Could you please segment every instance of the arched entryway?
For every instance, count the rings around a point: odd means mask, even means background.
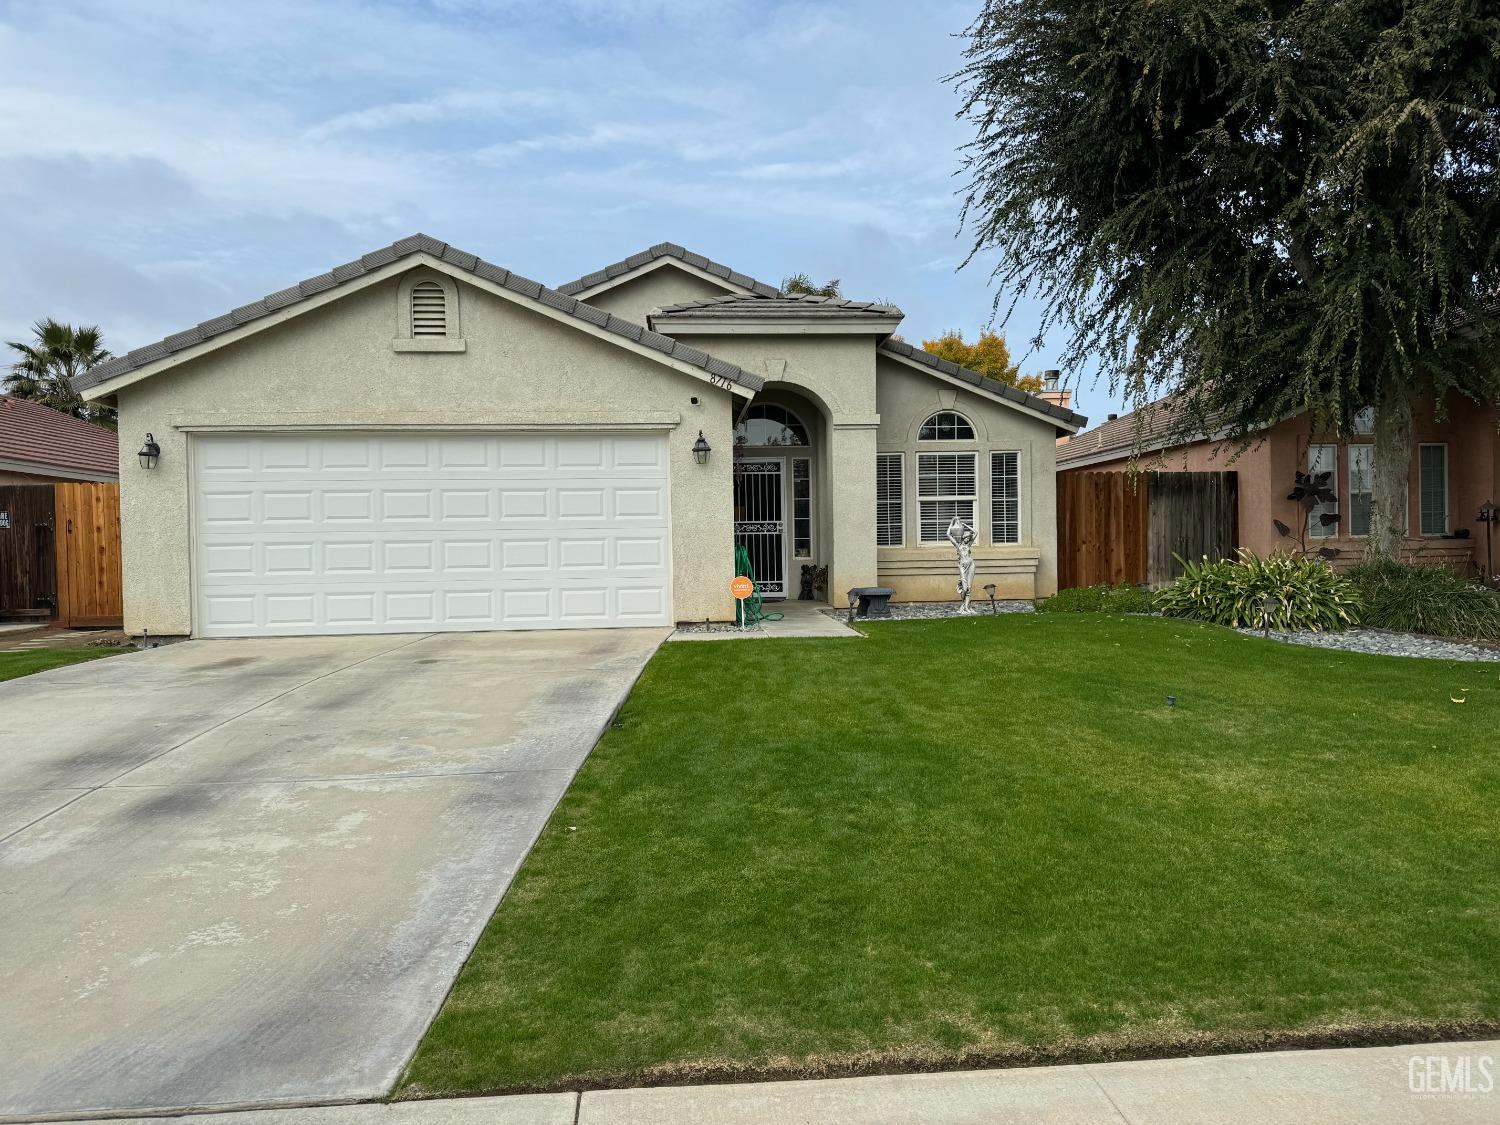
[[[734,511],[735,545],[747,549],[761,595],[768,599],[795,599],[809,592],[820,600],[826,599],[826,558],[822,557],[826,531],[821,522],[826,508],[826,414],[810,397],[785,385],[769,385],[739,412],[735,425]]]

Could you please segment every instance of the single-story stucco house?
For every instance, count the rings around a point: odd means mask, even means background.
[[[1342,436],[1319,431],[1306,413],[1287,418],[1263,429],[1247,448],[1227,441],[1223,433],[1187,434],[1178,401],[1169,396],[1132,413],[1111,417],[1093,430],[1082,432],[1058,445],[1058,472],[1195,471],[1233,471],[1238,474],[1238,544],[1263,556],[1292,545],[1277,529],[1276,520],[1295,530],[1305,517],[1308,546],[1335,550],[1334,567],[1348,567],[1363,558],[1372,512],[1375,418],[1370,409],[1359,414],[1352,434]],[[1500,414],[1453,392],[1440,412],[1429,397],[1414,404],[1413,445],[1402,554],[1404,560],[1441,565],[1467,575],[1489,563],[1480,508],[1500,497]],[[1304,517],[1303,508],[1287,498],[1299,470],[1328,472],[1338,504],[1316,509]]]
[[[1001,597],[1041,597],[1056,589],[1054,442],[1087,421],[1064,407],[940,360],[895,338],[900,309],[870,302],[791,295],[672,244],[661,244],[554,290],[420,234],[94,368],[78,382],[87,397],[119,408],[126,631],[161,636],[225,636],[656,625],[731,618],[735,544],[748,547],[765,597],[797,597],[803,565],[828,567],[827,596],[842,605],[848,588],[886,584],[905,600],[954,597],[954,554],[942,535],[954,513],[976,521],[977,587],[994,582]],[[139,458],[149,434],[160,453]]]

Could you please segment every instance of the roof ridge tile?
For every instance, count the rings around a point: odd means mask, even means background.
[[[663,258],[672,258],[762,296],[780,296],[780,288],[770,285],[672,242],[660,242],[576,279],[557,286],[558,291],[568,295],[575,295]]]
[[[83,391],[160,359],[168,357],[323,292],[389,266],[420,252],[500,287],[691,366],[707,368],[711,356],[591,306],[566,293],[552,289],[429,236],[417,233],[234,310],[95,366],[74,380],[75,387]],[[763,388],[765,379],[727,362],[717,361],[716,373],[752,391]]]

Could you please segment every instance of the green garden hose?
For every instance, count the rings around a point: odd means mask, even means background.
[[[764,621],[775,621],[783,619],[783,614],[779,612],[766,612],[763,608],[763,600],[756,583],[754,569],[750,561],[747,549],[742,544],[735,547],[735,575],[748,577],[756,588],[748,598],[737,600],[736,623],[743,628],[758,624]]]

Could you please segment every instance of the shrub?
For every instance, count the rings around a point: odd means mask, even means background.
[[[1261,628],[1268,621],[1275,630],[1340,630],[1359,623],[1359,594],[1353,582],[1334,571],[1324,561],[1274,554],[1264,558],[1242,549],[1235,560],[1184,562],[1185,574],[1154,596],[1155,609],[1166,616],[1192,619],[1238,628]]]
[[[1362,563],[1348,572],[1359,591],[1365,624],[1379,628],[1457,638],[1500,639],[1500,594],[1468,581],[1443,568],[1386,561]]]
[[[1038,604],[1037,609],[1044,612],[1087,612],[1112,614],[1149,613],[1152,607],[1152,598],[1148,592],[1130,584],[1111,585],[1100,584],[1095,586],[1065,589]]]

